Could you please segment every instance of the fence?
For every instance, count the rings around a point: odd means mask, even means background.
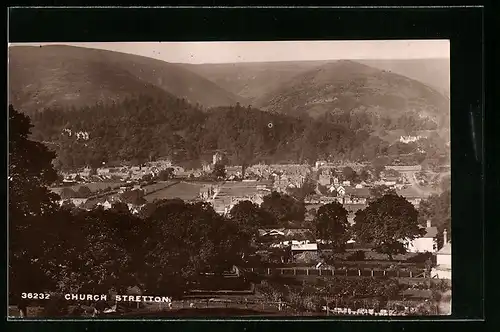
[[[215,299],[195,299],[189,300],[174,301],[168,310],[188,309],[218,309],[222,308],[233,309],[246,309],[269,313],[271,312],[286,315],[307,316],[316,315],[345,315],[378,316],[398,316],[424,314],[430,315],[439,313],[436,306],[432,305],[428,308],[426,312],[418,309],[424,305],[420,302],[416,302],[412,304],[407,303],[403,305],[396,302],[388,302],[385,306],[377,308],[353,306],[342,302],[338,303],[331,302],[327,305],[323,305],[314,310],[298,310],[292,307],[289,303],[276,301],[236,300],[226,300],[212,301]],[[151,306],[148,310],[155,311],[161,311],[167,309],[167,305],[158,303]]]
[[[335,276],[358,277],[384,277],[407,278],[427,278],[431,275],[424,270],[401,270],[379,269],[355,268],[328,268],[324,269],[318,268],[299,268],[294,267],[290,268],[249,268],[244,270],[258,274],[271,275],[300,276]]]

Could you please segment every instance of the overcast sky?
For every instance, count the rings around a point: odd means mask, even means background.
[[[175,63],[224,63],[286,61],[327,60],[348,59],[411,59],[434,58],[449,58],[449,40],[388,40],[386,41],[310,41],[232,42],[159,42],[73,43],[42,43],[8,44],[12,45],[31,45],[36,46],[40,45],[63,44],[83,47],[103,49],[140,55]]]

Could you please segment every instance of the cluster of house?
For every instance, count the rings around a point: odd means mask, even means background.
[[[249,201],[260,206],[263,201],[263,197],[271,192],[271,187],[272,183],[270,181],[242,180],[244,181],[231,182],[229,181],[219,185],[213,186],[205,186],[200,189],[200,198],[211,204],[216,212],[225,215],[239,202],[244,201]]]
[[[70,129],[67,128],[63,129],[61,134],[65,134],[69,137],[73,137],[73,133],[75,138],[76,137],[77,140],[89,140],[90,138],[89,133],[86,131],[79,131],[72,133],[74,132]]]
[[[184,171],[183,167],[175,166],[170,161],[166,160],[164,161],[149,162],[142,166],[100,167],[95,170],[97,174],[91,175],[91,168],[87,167],[76,172],[67,173],[63,172],[62,174],[64,178],[63,182],[80,182],[85,183],[99,181],[115,180],[118,181],[132,181],[139,180],[146,175],[157,176],[162,171],[171,168],[174,170],[174,174],[182,174]]]
[[[408,143],[415,142],[421,139],[423,137],[419,136],[401,136],[399,141],[402,143]]]
[[[427,221],[427,226],[420,226],[425,229],[425,235],[412,240],[403,241],[408,251],[412,253],[423,253],[428,252],[436,255],[436,265],[431,271],[432,278],[447,279],[451,279],[451,243],[448,241],[446,229],[443,233],[444,246],[439,250],[437,250],[437,238],[438,232],[436,227],[431,225],[431,221]],[[323,240],[317,239],[310,229],[297,229],[275,228],[273,229],[259,229],[259,238],[262,243],[268,243],[270,248],[290,248],[292,257],[306,252],[313,253],[318,253],[318,244],[326,242]],[[351,238],[346,244],[355,243]]]
[[[114,189],[110,192],[103,193],[86,198],[76,197],[72,197],[64,199],[59,200],[59,204],[62,205],[69,202],[82,209],[91,210],[97,207],[102,207],[106,210],[111,208],[114,203],[118,202],[122,202],[120,197],[125,191],[134,190],[143,190],[142,186],[138,184],[133,185],[125,185]],[[140,205],[136,205],[128,203],[127,205],[130,211],[135,214],[139,213],[144,204]],[[53,188],[52,191],[56,193],[60,193],[61,188]]]

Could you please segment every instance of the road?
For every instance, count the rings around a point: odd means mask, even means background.
[[[427,188],[420,185],[417,180],[416,177],[416,171],[408,171],[406,172],[400,172],[407,178],[410,183],[411,186],[417,191],[419,195],[426,197],[436,192],[435,191],[435,190],[431,188]]]

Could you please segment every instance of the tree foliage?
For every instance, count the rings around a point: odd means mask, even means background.
[[[379,138],[370,134],[364,127],[368,126],[369,120],[356,115],[357,125],[353,126],[347,118],[331,115],[314,120],[307,118],[298,118],[235,106],[213,108],[207,113],[184,101],[166,96],[150,96],[138,95],[126,99],[119,103],[100,103],[93,106],[76,109],[50,108],[32,115],[35,126],[33,136],[36,140],[51,142],[57,147],[57,165],[65,169],[127,161],[138,165],[157,157],[169,157],[176,163],[208,159],[214,151],[222,151],[232,164],[250,164],[258,162],[277,162],[282,161],[313,162],[319,158],[344,160],[349,159],[366,160],[386,153],[386,144]],[[73,135],[64,134],[63,129],[69,129],[73,132],[84,131],[89,132],[89,140],[79,140]],[[274,123],[270,129],[268,123]]]
[[[9,109],[9,168],[8,172],[9,194],[9,269],[10,291],[18,294],[24,290],[44,287],[51,281],[42,270],[48,265],[47,261],[42,259],[47,248],[46,244],[51,242],[49,238],[41,236],[47,221],[51,219],[58,207],[57,203],[59,196],[48,191],[47,186],[58,180],[57,174],[52,165],[54,153],[50,151],[42,144],[28,139],[31,127],[29,118],[15,110],[11,105]]]
[[[392,188],[385,185],[381,185],[377,186],[374,186],[369,189],[370,195],[369,201],[372,202],[377,200],[381,198],[385,195],[390,194],[396,195],[396,191]]]
[[[224,179],[226,176],[226,170],[224,164],[219,162],[214,165],[214,169],[212,173],[212,176],[216,179]]]
[[[387,254],[392,261],[393,254],[405,253],[406,249],[404,242],[424,235],[425,231],[420,228],[418,224],[418,213],[414,206],[403,197],[392,194],[385,194],[384,196],[372,202],[364,209],[357,212],[354,220],[355,222],[353,229],[357,239],[362,242],[372,244],[376,251]]]
[[[278,224],[287,226],[288,222],[301,222],[304,220],[306,211],[304,203],[286,194],[282,194],[277,192],[272,192],[271,194],[264,197],[261,206],[263,209],[273,215]]]
[[[120,195],[121,201],[127,204],[140,205],[142,205],[146,203],[144,196],[145,195],[144,190],[136,189],[134,190],[128,190],[124,192]]]
[[[159,180],[162,181],[166,181],[172,179],[174,176],[174,169],[170,167],[171,168],[168,168],[159,172],[158,177]]]
[[[430,196],[426,199],[421,201],[419,205],[418,216],[419,223],[422,225],[426,224],[427,220],[430,220],[432,225],[436,226],[438,230],[438,247],[443,246],[443,232],[446,228],[448,235],[448,239],[451,239],[451,190],[447,190],[438,195],[435,194]]]
[[[351,167],[347,166],[343,168],[342,173],[344,179],[348,181],[353,181],[356,179],[357,175],[356,173]]]
[[[337,249],[343,249],[347,240],[349,240],[349,233],[348,235],[349,225],[347,219],[347,211],[338,201],[320,206],[315,216],[314,223],[316,226],[317,236],[321,239],[331,241]]]

